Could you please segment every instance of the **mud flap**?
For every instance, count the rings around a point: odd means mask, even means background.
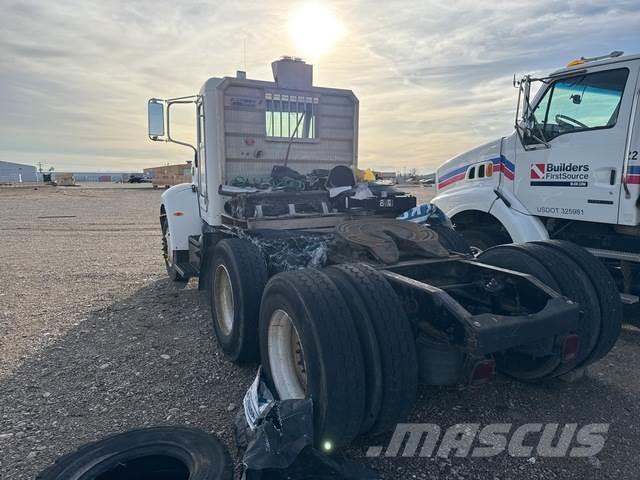
[[[241,452],[243,468],[242,480],[285,480],[293,478],[297,480],[376,480],[380,478],[377,473],[366,466],[344,461],[339,461],[323,454],[313,447],[313,401],[309,399],[276,401],[262,378],[261,368],[246,394],[243,403],[243,409],[238,412],[235,422],[235,434],[237,446]]]

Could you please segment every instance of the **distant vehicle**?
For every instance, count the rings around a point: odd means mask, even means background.
[[[151,179],[142,175],[139,175],[133,174],[129,176],[128,183],[151,183],[152,181]]]
[[[383,180],[376,180],[374,183],[378,185],[387,186],[391,186],[395,185],[395,182],[391,180],[385,179],[381,179]]]
[[[435,183],[435,179],[436,173],[431,173],[433,174],[428,174],[421,178],[419,182],[422,186],[433,186]]]

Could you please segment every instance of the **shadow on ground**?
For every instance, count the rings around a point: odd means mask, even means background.
[[[193,286],[177,291],[164,279],[148,285],[126,299],[90,314],[86,320],[70,329],[50,347],[36,354],[0,381],[2,412],[0,434],[0,466],[7,479],[29,478],[60,454],[108,434],[146,425],[169,424],[189,424],[219,434],[234,453],[232,425],[244,393],[254,376],[255,366],[238,367],[225,360],[215,343],[207,309],[201,306],[200,294]],[[388,478],[476,478],[481,479],[534,478],[635,478],[638,465],[636,450],[640,444],[638,399],[637,348],[640,336],[637,331],[626,331],[616,349],[591,371],[588,378],[572,384],[557,381],[542,385],[524,385],[501,377],[492,385],[475,388],[453,389],[423,388],[411,421],[438,424],[443,428],[460,423],[512,423],[516,425],[539,422],[572,423],[612,423],[605,450],[595,459],[546,459],[511,458],[503,455],[490,459],[454,459],[402,458],[364,460],[364,454],[369,445],[386,445],[390,436],[362,439],[345,453],[349,456],[370,462]]]
[[[69,330],[50,347],[36,354],[0,382],[2,410],[0,434],[9,434],[0,439],[0,468],[8,478],[29,478],[59,454],[107,434],[141,426],[161,424],[190,424],[219,434],[232,447],[232,421],[247,386],[255,375],[255,366],[242,368],[227,362],[217,350],[207,309],[200,306],[198,291],[194,288],[177,291],[164,280],[150,284],[124,300],[90,314],[86,320]]]

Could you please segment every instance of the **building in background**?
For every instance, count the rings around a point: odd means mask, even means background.
[[[29,165],[3,161],[0,161],[0,184],[32,183],[37,181],[36,167]]]
[[[144,169],[144,176],[152,179],[152,183],[154,187],[166,187],[176,185],[182,183],[188,183],[192,181],[192,164],[190,161],[184,164],[169,165]]]
[[[74,172],[73,174],[76,183],[102,182],[119,183],[126,183],[133,172],[125,172],[127,173],[119,172]]]

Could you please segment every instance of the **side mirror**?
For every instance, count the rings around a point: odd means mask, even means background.
[[[522,105],[523,119],[528,123],[531,114],[530,107],[530,100],[531,84],[528,76],[523,79],[521,83],[522,93]]]
[[[157,140],[165,135],[165,124],[164,105],[162,101],[154,98],[149,100],[148,105],[148,135],[153,140]]]

